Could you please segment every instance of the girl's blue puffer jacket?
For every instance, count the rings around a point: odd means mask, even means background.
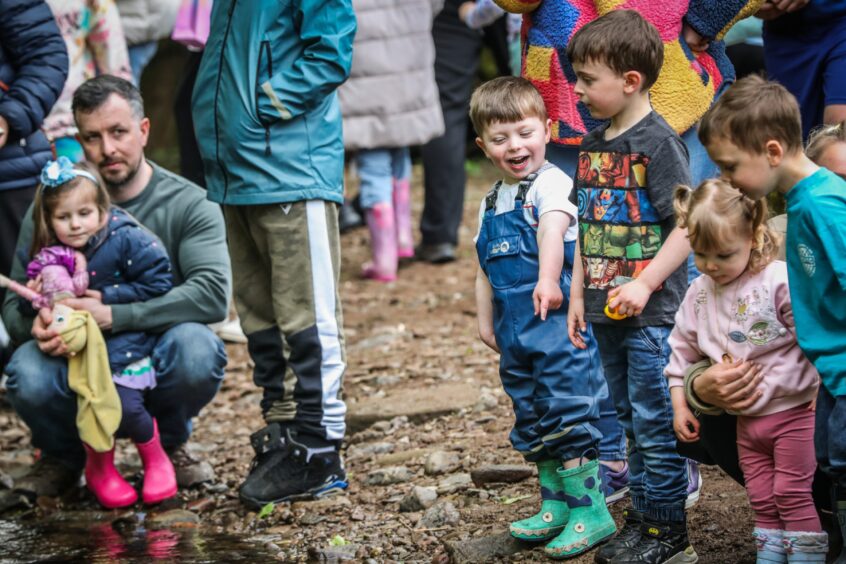
[[[89,289],[101,291],[104,304],[141,302],[166,293],[173,287],[171,264],[164,247],[157,237],[142,226],[124,210],[114,207],[111,211],[106,226],[91,238],[83,251],[88,261]],[[157,335],[144,332],[125,332],[113,334],[104,333],[112,373],[118,373],[128,365],[150,355],[157,341]]]

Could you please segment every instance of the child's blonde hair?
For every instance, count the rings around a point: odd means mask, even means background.
[[[74,169],[86,172],[96,179],[95,183],[89,178],[79,175],[57,186],[51,186],[40,184],[36,192],[33,207],[33,237],[29,255],[33,257],[43,248],[57,243],[57,239],[51,224],[52,214],[62,197],[73,190],[88,186],[95,190],[95,202],[102,218],[106,217],[111,204],[109,195],[97,170],[93,165],[83,161],[74,165]]]
[[[471,99],[469,113],[471,121],[478,136],[483,136],[485,130],[491,123],[508,123],[517,122],[530,117],[536,117],[546,124],[547,112],[543,99],[538,91],[531,82],[521,77],[507,76],[493,79],[480,85],[474,92]]]
[[[811,131],[805,152],[807,157],[816,163],[827,148],[836,143],[841,142],[846,143],[846,120],[833,125],[823,125],[816,128]]]
[[[707,179],[695,190],[685,186],[678,186],[675,192],[674,205],[677,218],[677,225],[688,230],[688,237],[693,249],[698,252],[712,252],[722,250],[726,242],[741,236],[748,237],[752,239],[752,250],[747,268],[754,273],[759,272],[776,258],[780,236],[767,225],[768,213],[766,199],[753,200],[724,180],[718,179]]]

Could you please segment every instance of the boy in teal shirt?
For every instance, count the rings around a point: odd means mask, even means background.
[[[822,379],[816,406],[815,449],[819,466],[832,480],[834,506],[842,532],[846,533],[846,376],[846,220],[846,181],[832,172],[813,163],[803,152],[800,111],[795,99],[783,86],[751,75],[732,86],[704,116],[700,125],[700,139],[723,174],[734,186],[753,198],[762,198],[777,190],[786,196],[788,224],[786,248],[791,297],[798,341],[805,355],[814,363]],[[790,543],[797,539],[785,535],[785,547],[790,554]]]

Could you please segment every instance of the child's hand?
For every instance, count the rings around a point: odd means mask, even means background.
[[[679,440],[686,443],[699,441],[699,437],[700,423],[688,407],[682,407],[674,404],[674,411],[673,424],[676,435]]]
[[[766,21],[774,19],[786,13],[793,12],[805,7],[809,0],[766,0],[761,6],[755,15],[759,18]]]
[[[608,294],[608,304],[611,310],[615,310],[619,314],[627,316],[635,316],[641,314],[653,292],[641,281],[636,279],[621,286],[611,289]]]
[[[484,328],[480,326],[479,329],[479,334],[481,341],[496,353],[500,354],[501,352],[497,344],[493,328],[494,327]]]
[[[817,403],[817,398],[815,397],[810,403],[807,409],[808,411],[815,412]]]
[[[699,33],[686,23],[683,23],[682,36],[685,42],[694,53],[706,51],[710,45],[710,41]]]
[[[26,287],[40,294],[42,291],[42,275],[38,274],[35,279],[27,280]]]
[[[568,317],[567,321],[568,333],[571,342],[576,348],[584,350],[587,346],[581,334],[587,331],[586,322],[584,316],[584,302],[583,298],[575,297],[571,295],[568,310]]]
[[[94,290],[90,289],[87,289],[84,294],[85,297],[90,297],[95,299],[100,302],[102,302],[102,293],[99,291]]]
[[[468,15],[470,14],[475,7],[476,3],[475,1],[465,1],[459,6],[458,13],[459,18],[461,21],[466,23]]]
[[[563,294],[560,287],[557,282],[541,278],[535,287],[533,294],[534,315],[540,315],[541,319],[545,321],[549,309],[556,310],[560,308],[563,302]]]

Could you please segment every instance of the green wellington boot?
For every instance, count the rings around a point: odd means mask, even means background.
[[[608,511],[599,473],[599,463],[597,459],[575,468],[557,471],[563,482],[566,499],[570,512],[569,519],[563,531],[544,548],[546,554],[555,559],[566,559],[582,553],[613,536],[616,531],[615,522]]]
[[[537,462],[538,472],[538,479],[540,486],[542,503],[540,511],[531,517],[511,523],[510,528],[511,535],[518,539],[530,541],[543,541],[553,538],[563,530],[568,520],[569,509],[564,497],[563,483],[557,472],[560,462],[556,460],[546,460]]]

